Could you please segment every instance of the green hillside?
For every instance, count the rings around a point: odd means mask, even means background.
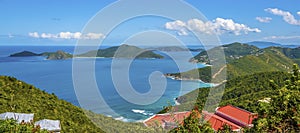
[[[27,113],[34,113],[34,121],[43,119],[47,119],[60,120],[61,124],[62,132],[73,133],[82,133],[86,132],[91,133],[96,133],[103,132],[100,128],[94,125],[84,112],[84,110],[65,101],[60,99],[53,94],[49,94],[34,87],[35,86],[30,85],[11,77],[0,76],[0,113],[8,112]],[[89,116],[93,116],[93,121],[97,122],[97,125],[107,132],[155,132],[155,130],[147,128],[141,123],[127,123],[115,120],[112,118],[106,117],[102,115],[96,114],[89,111],[85,111]]]
[[[269,80],[273,80],[275,84],[280,85],[277,87],[283,87],[286,79],[290,78],[290,74],[283,72],[264,72],[250,75],[237,77],[233,79],[229,80],[224,84],[217,87],[209,88],[201,88],[193,91],[185,95],[178,97],[177,101],[182,104],[176,107],[176,108],[182,111],[190,107],[195,105],[191,105],[191,101],[196,100],[190,98],[195,98],[195,95],[198,95],[196,102],[197,108],[202,109],[206,101],[210,101],[209,102],[210,107],[209,108],[212,112],[218,105],[214,98],[215,96],[222,95],[222,86],[225,85],[225,89],[219,106],[230,104],[240,107],[247,110],[255,112],[257,109],[257,101],[271,96],[275,94],[275,92],[272,88],[272,84]],[[214,95],[207,99],[209,91],[213,91]],[[167,112],[164,110],[159,113]]]
[[[235,43],[228,46],[227,50],[224,49],[226,56],[227,65],[226,63],[226,69],[220,70],[221,71],[226,71],[227,79],[231,79],[240,76],[250,75],[256,73],[266,72],[283,71],[287,71],[291,70],[291,66],[295,63],[300,63],[300,60],[296,58],[292,59],[286,56],[288,54],[284,54],[281,48],[271,47],[259,50],[253,46],[248,45],[244,44]],[[217,75],[214,77],[218,79],[217,71],[211,72],[210,66],[206,67],[208,68],[203,68],[191,70],[186,72],[179,73],[167,74],[166,75],[180,78],[180,76],[189,79],[198,79],[198,74],[203,82],[207,82],[211,81],[211,75]],[[235,53],[236,56],[232,56],[232,54],[228,57],[228,53]],[[233,51],[238,51],[242,49],[243,52],[238,53]],[[258,51],[259,52],[253,55],[254,51]],[[231,57],[237,57],[238,54],[240,58],[233,58]],[[245,50],[248,48],[253,50]]]
[[[219,51],[224,51],[224,54],[227,61],[235,59],[238,59],[246,55],[255,55],[260,53],[261,52],[260,49],[254,46],[246,44],[239,43],[235,42],[237,43],[234,43],[217,47],[210,49],[211,50],[201,52],[193,58],[190,60],[193,62],[199,62],[206,63],[210,64],[211,62],[208,60],[216,60],[218,59],[212,57],[208,58],[208,53],[213,54],[215,55],[213,56],[216,57],[220,57],[222,56],[220,53]],[[217,56],[214,54],[220,54],[219,56]]]
[[[146,50],[139,48],[135,46],[132,46],[124,44],[120,46],[109,47],[111,48],[102,49],[91,51],[88,52],[77,56],[80,57],[104,57],[125,58],[157,58],[159,59],[164,57],[162,55],[156,54],[151,51]]]

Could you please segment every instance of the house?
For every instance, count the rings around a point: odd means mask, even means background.
[[[17,123],[23,123],[21,122],[29,123],[33,122],[34,116],[34,114],[17,113],[11,112],[8,112],[0,114],[0,119],[3,120],[9,119],[13,119],[17,121]],[[45,120],[41,120],[34,123],[34,125],[38,125],[42,128],[41,129],[49,130],[47,131],[59,133],[61,129],[60,125],[60,121],[58,120],[53,120],[43,119]]]
[[[216,131],[223,128],[224,124],[230,126],[233,131],[238,132],[242,132],[243,127],[244,128],[249,128],[253,127],[253,123],[252,125],[253,120],[257,118],[259,116],[255,113],[252,113],[248,111],[231,105],[226,105],[228,106],[218,107],[215,112],[216,113],[210,113],[206,111],[202,111],[202,115],[198,117],[200,118],[202,116],[206,121],[210,123],[211,127]],[[176,127],[180,124],[182,124],[183,120],[188,117],[191,113],[192,112],[177,112],[175,113],[157,114],[147,119],[143,122],[146,126],[157,127],[161,127],[165,129],[171,129]]]
[[[258,118],[258,114],[256,113],[252,113],[248,111],[231,105],[227,105],[227,106],[217,108],[215,114],[219,116],[236,124],[242,127],[249,127],[247,128],[253,127],[253,125],[252,123],[254,119]]]
[[[171,129],[176,127],[180,124],[182,124],[183,120],[189,116],[191,112],[190,111],[186,111],[186,112],[167,113],[163,114],[158,114],[154,115],[147,119],[143,121],[144,125],[148,127],[161,127],[165,129]]]
[[[223,128],[224,125],[227,125],[231,127],[232,131],[239,132],[241,131],[242,127],[232,122],[217,115],[212,113],[209,113],[205,111],[203,111],[202,114],[204,116],[204,120],[208,122],[209,122],[209,123],[214,130],[216,131]]]
[[[47,130],[51,132],[54,132],[59,133],[61,131],[60,122],[59,120],[53,120],[45,119],[35,122],[36,127],[38,124],[42,130],[43,129]]]
[[[31,122],[33,121],[34,115],[34,114],[17,113],[12,112],[8,112],[0,114],[0,119],[4,120],[9,119],[13,119],[17,121],[17,123],[26,122],[26,123]]]

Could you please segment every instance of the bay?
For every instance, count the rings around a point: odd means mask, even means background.
[[[49,93],[53,93],[61,99],[63,99],[77,106],[80,106],[75,93],[73,84],[72,73],[72,59],[64,60],[47,60],[43,57],[7,57],[11,54],[25,50],[38,53],[45,52],[53,52],[59,50],[61,50],[72,53],[75,47],[67,46],[54,46],[50,47],[42,46],[0,46],[0,75],[12,76],[35,86]],[[139,105],[128,102],[120,96],[116,90],[112,80],[111,71],[113,58],[99,58],[95,59],[89,58],[84,58],[79,60],[83,62],[95,60],[95,71],[96,81],[102,96],[111,109],[115,111],[118,115],[107,113],[101,105],[95,105],[92,109],[94,112],[107,115],[123,121],[136,121],[143,120],[158,112],[165,106],[174,105],[174,98],[189,92],[197,88],[211,86],[208,84],[199,82],[183,81],[179,81],[166,78],[166,85],[165,92],[159,100],[152,104],[148,105]],[[129,71],[129,81],[132,86],[137,92],[144,93],[148,92],[151,88],[149,81],[149,77],[153,72],[170,73],[179,72],[178,65],[182,66],[182,70],[186,71],[198,67],[205,67],[201,64],[193,64],[188,62],[188,58],[184,52],[172,52],[168,53],[164,53],[165,59],[136,59],[131,63]],[[88,96],[86,96],[87,99],[92,100]],[[161,81],[153,81],[158,83]],[[173,58],[167,55],[172,55]],[[196,53],[191,53],[195,55]]]

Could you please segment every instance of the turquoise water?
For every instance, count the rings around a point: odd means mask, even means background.
[[[47,92],[56,94],[60,98],[70,102],[75,105],[80,106],[75,93],[72,78],[72,59],[66,60],[46,60],[42,57],[7,57],[13,53],[25,50],[36,52],[38,53],[47,51],[48,52],[59,50],[63,50],[72,53],[73,51],[73,47],[32,47],[28,46],[24,47],[18,46],[0,46],[0,75],[14,76],[19,79],[35,86]],[[130,103],[121,97],[116,90],[111,78],[111,64],[113,59],[109,58],[97,58],[95,64],[95,74],[97,83],[102,96],[111,109],[115,111],[118,115],[107,113],[102,105],[95,104],[91,111],[107,115],[110,115],[115,118],[126,121],[136,121],[145,119],[157,112],[169,104],[174,104],[174,98],[200,87],[210,86],[207,84],[197,82],[179,81],[167,79],[166,90],[160,99],[154,103],[149,105],[138,105]],[[163,73],[170,73],[179,72],[178,68],[174,60],[167,56],[163,59],[138,59],[134,60],[130,67],[129,74],[130,83],[137,92],[144,93],[148,92],[150,90],[149,79],[150,74],[156,71]],[[172,54],[183,64],[185,70],[189,70],[196,67],[202,67],[205,65],[188,63],[188,59],[184,57],[186,55],[182,52],[173,52]],[[85,59],[80,59],[83,63],[92,59],[87,58]],[[184,90],[180,93],[181,86]],[[87,99],[92,100],[87,95]]]

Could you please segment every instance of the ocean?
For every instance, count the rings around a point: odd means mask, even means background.
[[[0,75],[12,76],[35,86],[49,93],[53,93],[61,99],[63,99],[77,106],[81,106],[77,98],[74,88],[72,76],[72,59],[62,60],[47,60],[43,57],[7,57],[11,54],[25,50],[38,53],[47,52],[54,52],[58,50],[61,50],[72,53],[75,47],[69,46],[0,46]],[[94,59],[88,58],[83,58],[79,60],[83,62],[91,60],[95,60],[95,75],[99,91],[107,104],[116,114],[111,114],[107,113],[101,104],[95,104],[93,108],[89,108],[91,111],[113,117],[116,119],[124,121],[140,121],[145,119],[163,109],[164,106],[173,105],[175,104],[174,98],[194,90],[200,87],[206,87],[211,86],[211,84],[193,81],[181,81],[165,78],[166,82],[166,89],[161,97],[154,103],[147,105],[140,105],[129,102],[119,95],[112,81],[111,70],[113,58],[98,58]],[[189,70],[196,68],[204,67],[204,64],[197,64],[189,63],[185,52],[170,52],[170,54],[176,57],[177,62],[176,62],[166,54],[164,59],[136,59],[131,63],[129,73],[129,82],[136,91],[142,93],[146,93],[150,90],[149,77],[153,72],[168,73],[172,73],[179,72],[178,65],[178,61],[183,66],[183,70]],[[196,55],[197,51],[191,54]],[[92,100],[87,95],[87,99]]]

